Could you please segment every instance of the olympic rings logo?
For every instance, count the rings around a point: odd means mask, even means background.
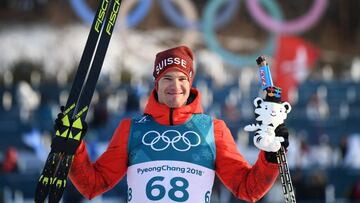
[[[276,0],[244,0],[248,11],[256,23],[269,32],[268,40],[263,48],[255,53],[247,55],[241,54],[237,54],[223,48],[217,38],[215,30],[227,24],[239,9],[241,0],[208,0],[203,11],[203,16],[199,19],[194,3],[190,0],[156,0],[160,3],[160,7],[169,20],[178,27],[182,28],[186,28],[182,41],[190,46],[199,40],[194,35],[194,31],[200,32],[207,46],[224,59],[224,61],[236,67],[242,67],[253,64],[253,59],[262,54],[273,55],[276,46],[278,34],[291,34],[304,32],[314,26],[324,12],[328,4],[328,0],[314,0],[308,12],[298,18],[290,20],[284,20],[282,12]],[[123,30],[134,27],[144,19],[150,10],[153,0],[128,0],[123,2],[122,9],[119,16],[123,20],[119,23]],[[77,15],[84,21],[91,24],[94,13],[89,7],[85,0],[69,0]],[[130,45],[126,45],[126,40],[124,40],[125,46],[130,47]],[[263,5],[266,9],[266,13],[262,7]],[[135,50],[133,53],[138,54]]]
[[[201,143],[201,139],[199,134],[193,131],[188,131],[182,134],[179,131],[175,130],[167,130],[161,134],[158,132],[153,130],[151,131],[147,131],[142,138],[142,142],[144,145],[151,146],[151,148],[155,151],[162,151],[166,149],[171,145],[175,150],[182,152],[188,151],[191,147],[195,147],[199,145]]]

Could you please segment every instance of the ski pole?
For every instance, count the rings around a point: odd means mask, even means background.
[[[282,145],[280,149],[276,154],[281,181],[284,197],[285,203],[296,203],[295,193],[291,179],[290,172],[288,166],[287,160],[284,147]],[[266,61],[266,58],[263,56],[261,56],[256,59],[256,61],[259,67],[259,71],[258,72],[260,77],[260,81],[262,90],[266,90],[266,89],[274,87],[273,83],[269,66]],[[279,95],[275,95],[279,97],[280,97],[280,92]]]

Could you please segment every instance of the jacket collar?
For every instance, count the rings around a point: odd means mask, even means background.
[[[159,123],[163,125],[178,125],[186,122],[193,115],[191,114],[196,114],[203,113],[203,110],[201,106],[201,96],[199,91],[195,88],[191,88],[189,97],[193,100],[188,104],[178,108],[170,108],[164,104],[160,104],[157,100],[157,94],[154,88],[150,95],[147,103],[145,107],[144,114],[150,115]]]

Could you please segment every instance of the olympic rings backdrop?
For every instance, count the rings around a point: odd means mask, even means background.
[[[195,22],[188,19],[181,15],[173,5],[171,0],[160,0],[162,9],[171,22],[172,22],[177,26],[182,28],[195,27],[198,29],[201,29],[201,22]],[[225,24],[232,18],[238,8],[239,4],[239,0],[228,0],[222,2],[226,3],[224,10],[214,19],[215,27],[217,28],[224,25]]]
[[[152,2],[152,0],[140,0],[138,5],[131,14],[127,16],[126,25],[129,27],[133,27],[143,20],[148,13],[150,9]],[[93,18],[95,14],[93,10],[87,5],[85,0],[70,0],[70,3],[72,7],[75,11],[78,16],[85,22],[89,24],[91,24],[93,20]]]
[[[312,27],[319,19],[325,10],[327,4],[327,0],[314,0],[313,6],[311,8],[309,12],[302,16],[296,19],[287,22],[272,18],[272,17],[267,15],[258,4],[258,0],[246,0],[247,7],[255,21],[268,30],[273,32],[282,33],[297,33],[305,31]]]
[[[211,49],[217,53],[227,62],[237,67],[243,67],[254,63],[254,59],[263,54],[269,55],[273,55],[275,49],[276,41],[276,35],[271,33],[264,48],[264,49],[250,55],[243,55],[235,54],[231,52],[224,49],[217,40],[213,26],[214,15],[221,6],[225,1],[211,1],[205,8],[203,29],[204,33],[204,38],[206,43],[209,47]],[[262,0],[262,2],[270,12],[275,19],[281,19],[281,14],[279,9],[273,0]]]
[[[126,50],[132,54],[137,56],[140,59],[144,59],[148,61],[153,61],[153,55],[148,53],[150,52],[142,49],[143,42],[139,39],[134,43],[129,42],[129,36],[130,32],[129,25],[126,25],[129,20],[130,15],[126,15],[131,12],[131,8],[135,6],[142,0],[130,0],[128,1],[124,1],[121,8],[122,9],[119,14],[118,27],[120,27],[119,31],[121,36],[122,46],[126,47]],[[172,4],[171,5],[175,4],[179,10],[183,13],[185,18],[191,22],[198,21],[198,15],[196,10],[191,0],[171,0]],[[186,44],[191,47],[198,41],[198,29],[193,26],[181,30],[183,30],[181,39],[180,44]],[[148,48],[152,45],[147,44]],[[155,46],[159,48],[159,45]],[[156,50],[157,52],[161,50]]]
[[[123,11],[121,23],[123,36],[127,34],[126,29],[130,29],[136,26],[149,14],[152,5],[155,1],[160,4],[161,9],[169,21],[179,28],[185,29],[184,37],[182,41],[190,46],[195,39],[189,37],[190,33],[195,31],[201,34],[207,47],[219,55],[226,62],[238,68],[253,64],[254,58],[261,54],[272,56],[276,47],[278,35],[285,34],[295,34],[305,32],[316,24],[323,14],[328,4],[327,0],[313,0],[312,6],[306,13],[295,19],[286,19],[281,10],[276,0],[208,0],[203,10],[203,14],[199,19],[194,2],[190,0],[127,0],[122,3],[130,5]],[[219,42],[216,35],[216,30],[226,26],[227,23],[234,19],[235,14],[239,9],[242,3],[246,4],[246,10],[258,25],[265,29],[260,31],[268,32],[268,38],[262,49],[248,55],[236,53],[225,49]],[[72,7],[77,15],[85,22],[91,24],[95,12],[88,6],[85,0],[69,0]],[[134,7],[131,11],[130,7]]]

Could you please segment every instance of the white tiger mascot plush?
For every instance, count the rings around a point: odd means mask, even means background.
[[[283,123],[286,118],[287,118],[287,114],[291,111],[291,105],[287,102],[278,103],[276,102],[264,101],[262,98],[258,97],[254,100],[256,120],[260,122],[258,123],[245,126],[244,130],[250,132],[256,131],[253,141],[255,146],[262,150],[270,152],[276,152],[279,150],[284,139],[283,137],[275,137],[275,131],[276,127]]]

